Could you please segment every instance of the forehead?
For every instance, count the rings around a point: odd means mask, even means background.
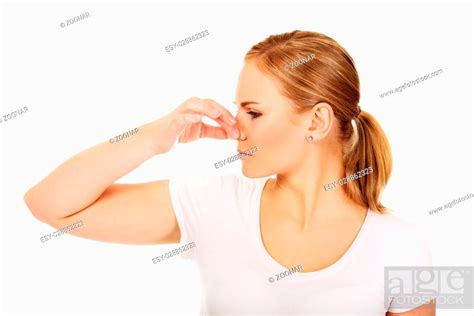
[[[285,102],[285,98],[280,93],[278,89],[278,83],[276,79],[272,78],[260,71],[254,61],[247,61],[241,71],[239,77],[236,93],[236,102],[255,101],[264,104],[272,104]]]

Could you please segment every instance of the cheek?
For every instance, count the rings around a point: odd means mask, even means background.
[[[286,159],[291,157],[295,155],[300,149],[301,143],[299,140],[298,135],[295,129],[290,128],[286,127],[274,127],[266,129],[268,131],[264,133],[262,139],[256,144],[261,144],[262,148],[262,156],[272,158],[272,160],[279,160],[283,158]]]
[[[253,146],[257,146],[258,150],[254,156],[244,162],[242,171],[245,176],[250,178],[267,176],[275,174],[287,172],[299,164],[301,160],[301,156],[304,152],[301,146],[305,144],[300,139],[301,132],[292,127],[284,126],[278,126],[278,124],[271,124],[273,125],[263,127],[258,131],[254,128],[251,141]]]

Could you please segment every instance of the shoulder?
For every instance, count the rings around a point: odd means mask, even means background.
[[[407,220],[392,212],[386,213],[383,214],[375,211],[372,211],[374,225],[375,229],[385,231],[387,237],[394,237],[395,235],[406,234],[413,234],[417,232],[418,226],[414,223]]]
[[[372,238],[378,238],[380,241],[380,246],[384,255],[388,265],[427,266],[431,265],[431,252],[429,248],[428,239],[426,233],[421,225],[404,219],[393,213],[382,214],[377,212],[373,212]]]
[[[377,229],[386,231],[388,235],[397,234],[416,234],[422,227],[417,223],[404,218],[397,214],[393,212],[384,213],[384,214],[374,211],[372,211],[374,225]]]

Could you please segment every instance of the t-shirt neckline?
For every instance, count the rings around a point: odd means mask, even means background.
[[[369,208],[363,223],[356,236],[349,248],[338,260],[329,266],[319,270],[310,272],[301,272],[293,274],[286,279],[291,282],[295,281],[308,280],[323,277],[343,267],[346,262],[352,257],[367,233],[369,227],[373,216],[373,211]],[[257,251],[262,262],[276,274],[277,273],[283,272],[289,269],[278,262],[268,253],[263,243],[261,236],[260,220],[261,200],[266,183],[272,178],[268,178],[259,182],[259,186],[257,190],[257,194],[253,208],[253,214],[255,214],[254,221],[254,241],[257,246]]]

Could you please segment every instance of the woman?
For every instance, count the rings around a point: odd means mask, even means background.
[[[254,46],[246,55],[237,90],[238,113],[235,119],[225,107],[209,99],[190,98],[166,116],[140,127],[134,135],[114,143],[105,142],[79,153],[64,163],[26,193],[25,202],[38,219],[54,227],[62,227],[80,220],[85,224],[69,233],[89,239],[132,244],[153,244],[194,242],[195,247],[182,256],[195,259],[201,271],[205,292],[202,313],[221,315],[380,315],[434,315],[434,304],[395,306],[393,299],[384,303],[384,266],[430,266],[430,252],[414,227],[392,215],[378,200],[390,176],[392,165],[389,143],[376,119],[359,107],[359,79],[352,58],[336,41],[320,33],[294,31],[271,36]],[[239,153],[256,147],[254,154],[242,156],[243,178],[228,175],[170,179],[138,184],[113,184],[117,180],[153,156],[169,152],[178,138],[182,144],[202,138],[237,139]],[[201,121],[203,115],[212,119],[220,126],[209,126]]]

